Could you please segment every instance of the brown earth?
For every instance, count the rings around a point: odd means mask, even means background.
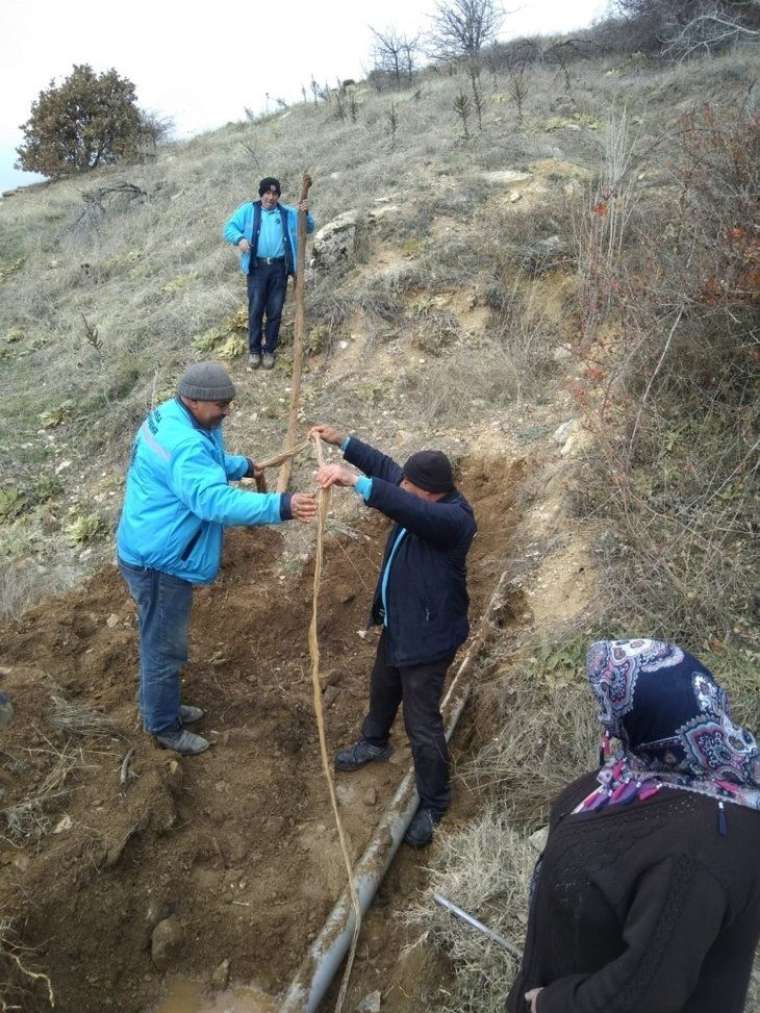
[[[196,591],[184,697],[208,710],[200,729],[214,744],[201,758],[183,759],[155,748],[139,728],[134,701],[137,658],[134,611],[116,568],[106,567],[75,592],[46,601],[0,629],[0,688],[12,698],[16,717],[4,733],[0,757],[0,953],[7,980],[0,986],[5,1004],[33,1012],[49,1009],[46,982],[24,976],[7,955],[15,954],[26,968],[49,975],[58,1010],[82,1013],[110,1008],[126,1013],[153,1008],[171,981],[193,982],[206,990],[215,969],[229,959],[231,979],[276,995],[282,992],[345,882],[345,875],[320,762],[311,694],[306,634],[311,610],[313,562],[286,557],[288,531],[273,528],[229,533],[222,572],[213,586]],[[368,512],[356,530],[327,541],[319,624],[328,740],[332,748],[352,739],[364,711],[375,634],[363,633],[387,525],[381,516]],[[470,555],[471,614],[474,626],[503,568],[514,523],[513,497],[525,470],[524,462],[479,458],[463,462],[461,486],[476,510],[480,530]],[[402,731],[392,761],[338,780],[342,814],[355,856],[364,848],[386,802],[409,764],[409,751]],[[158,970],[150,956],[152,927],[172,913],[182,926],[182,944],[166,969]],[[121,761],[132,747],[135,778],[120,785]],[[166,1009],[201,1009],[186,999]],[[404,890],[403,864],[392,885]],[[261,1008],[249,992],[246,1009]],[[374,929],[363,947],[376,948]],[[406,886],[417,888],[413,872]]]

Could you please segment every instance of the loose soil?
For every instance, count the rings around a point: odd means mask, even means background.
[[[135,705],[137,650],[134,610],[115,566],[106,567],[75,592],[48,600],[0,629],[0,687],[13,701],[16,716],[3,735],[0,758],[0,948],[21,957],[24,967],[49,974],[58,1010],[83,1013],[111,1008],[127,1013],[156,1008],[172,981],[195,982],[195,999],[180,989],[165,1010],[216,1009],[208,988],[214,970],[229,959],[231,980],[274,997],[282,993],[346,880],[320,761],[309,679],[307,631],[311,608],[313,561],[299,562],[287,552],[289,529],[263,528],[229,533],[223,569],[214,586],[196,591],[191,628],[191,661],[185,673],[184,698],[208,711],[199,729],[214,745],[203,757],[185,759],[155,748],[139,727]],[[363,713],[376,634],[364,631],[388,522],[369,510],[353,530],[327,540],[319,629],[328,738],[332,749],[354,738]],[[475,509],[480,529],[470,555],[471,616],[475,625],[503,568],[515,520],[514,495],[525,470],[525,463],[484,457],[464,460],[460,485]],[[355,857],[360,853],[411,759],[402,729],[391,761],[337,780],[342,814]],[[4,1001],[33,1013],[49,1008],[45,981],[26,978],[5,958]],[[165,970],[153,966],[150,945],[153,926],[173,913],[182,927],[183,943]],[[134,778],[120,785],[121,762],[131,748]],[[234,1009],[266,1009],[250,992]],[[404,877],[395,876],[394,887],[404,890]]]

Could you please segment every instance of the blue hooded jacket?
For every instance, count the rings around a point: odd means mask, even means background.
[[[292,519],[289,494],[263,494],[231,488],[227,482],[247,476],[252,464],[247,457],[225,453],[221,426],[210,430],[200,426],[178,397],[163,403],[151,411],[135,437],[127,480],[124,504],[117,532],[118,557],[128,565],[159,570],[192,583],[210,583],[220,567],[224,526],[270,524]]]
[[[253,251],[257,248],[258,235],[254,242],[255,205],[261,206],[261,201],[253,202],[249,201],[240,205],[226,223],[223,232],[225,240],[236,247],[243,238],[247,239]],[[297,232],[298,212],[296,208],[279,202],[278,206],[285,214],[284,219],[286,227],[284,239],[286,246],[286,258],[289,272],[293,272],[297,261]],[[247,276],[250,272],[251,252],[241,253],[240,260],[241,269]],[[310,212],[307,212],[307,233],[312,233],[315,228],[315,222]]]

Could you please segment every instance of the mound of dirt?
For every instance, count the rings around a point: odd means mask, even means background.
[[[16,715],[4,732],[0,763],[0,924],[13,923],[0,938],[5,1003],[31,1011],[49,1009],[45,981],[26,977],[7,956],[14,952],[28,969],[49,974],[58,1009],[86,1013],[111,1008],[130,1013],[151,1008],[172,975],[223,990],[218,968],[224,965],[233,981],[254,985],[273,997],[282,991],[344,884],[345,876],[321,766],[311,696],[307,636],[311,608],[313,561],[283,565],[286,534],[273,528],[229,532],[222,573],[214,586],[196,591],[191,628],[191,661],[185,674],[184,696],[208,711],[200,729],[214,744],[202,758],[184,759],[155,748],[139,727],[135,704],[137,650],[134,609],[116,568],[107,567],[73,593],[46,601],[0,631],[0,687],[12,700]],[[319,629],[328,738],[333,748],[353,738],[365,710],[367,679],[375,646],[374,633],[364,634],[387,523],[379,514],[365,512],[357,531],[328,540],[322,584]],[[465,461],[462,486],[475,509],[480,529],[470,556],[472,619],[476,619],[502,569],[513,524],[512,499],[524,467],[504,460]],[[384,806],[410,762],[402,731],[392,761],[338,781],[343,817],[355,856],[364,848]],[[174,934],[169,954],[157,950],[155,927],[170,918]]]

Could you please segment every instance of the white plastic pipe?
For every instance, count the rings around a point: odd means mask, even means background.
[[[332,910],[319,934],[309,947],[307,954],[290,986],[280,1009],[280,1013],[314,1013],[327,990],[349,948],[353,935],[355,914],[347,887]],[[404,778],[384,814],[372,839],[354,869],[354,883],[362,914],[366,913],[419,805],[419,799],[415,786],[414,771],[410,770]],[[506,572],[501,577],[482,618],[478,635],[471,645],[450,686],[441,708],[447,712],[445,735],[450,739],[470,694],[471,683],[459,687],[460,678],[469,668],[476,653],[484,641],[489,617],[506,581]]]

